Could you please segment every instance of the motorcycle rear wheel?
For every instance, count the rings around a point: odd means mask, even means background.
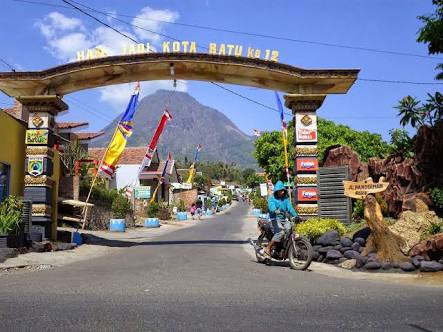
[[[288,258],[291,268],[295,270],[306,270],[312,262],[313,256],[313,249],[311,244],[308,240],[302,237],[292,240],[295,242],[292,242],[288,253]]]

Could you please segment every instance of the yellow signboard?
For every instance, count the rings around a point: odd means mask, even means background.
[[[270,49],[263,49],[255,48],[250,46],[246,47],[242,45],[227,43],[213,43],[211,42],[204,48],[208,50],[208,54],[250,58],[267,60],[268,61],[278,62],[279,52],[278,50]],[[194,41],[164,41],[159,51],[153,49],[150,43],[137,43],[124,45],[122,49],[121,55],[130,55],[161,52],[164,53],[197,53],[197,43]],[[110,55],[108,50],[103,47],[95,47],[97,48],[77,51],[77,61],[89,60],[106,57]]]
[[[30,129],[26,131],[26,138],[25,143],[28,145],[44,145],[48,144],[49,131],[47,130]]]
[[[372,178],[367,178],[366,180],[358,182],[348,181],[343,181],[344,187],[344,194],[345,196],[357,199],[363,199],[369,194],[382,192],[386,190],[389,184],[388,182],[384,182],[384,178],[380,178],[380,180],[377,184],[373,182]]]

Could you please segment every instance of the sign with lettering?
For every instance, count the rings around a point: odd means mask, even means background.
[[[383,176],[378,183],[374,183],[372,178],[367,178],[366,180],[357,182],[347,181],[343,181],[344,187],[344,194],[345,196],[357,199],[363,199],[369,194],[382,192],[386,190],[389,184],[388,182],[384,182]]]
[[[300,157],[296,158],[296,168],[297,172],[311,171],[314,172],[318,170],[318,162],[317,158],[313,158],[305,157],[303,158]]]
[[[263,197],[268,195],[268,188],[266,183],[261,183],[260,186],[260,193],[262,197],[263,195]]]
[[[299,202],[306,201],[304,202],[317,201],[318,199],[318,189],[315,187],[301,187],[297,188],[297,199]]]
[[[310,114],[302,114],[296,113],[296,142],[317,142],[317,119],[316,115]]]
[[[249,46],[245,47],[242,45],[227,43],[220,43],[220,44],[211,42],[204,48],[208,49],[208,54],[215,55],[220,55],[238,57],[245,57],[257,59],[261,59],[269,61],[278,62],[279,51],[272,49],[261,49]],[[138,54],[162,52],[163,53],[198,53],[198,44],[194,41],[164,41],[161,46],[160,51],[155,51],[149,43],[141,43],[127,44],[123,45],[122,50],[120,55],[133,55]],[[118,55],[120,54],[111,54],[107,48],[100,46],[93,49],[83,50],[77,51],[77,61],[92,60],[92,59],[103,58],[112,55]]]
[[[42,156],[28,156],[28,162],[27,173],[35,177],[40,175],[43,174],[44,164],[44,157]]]
[[[151,187],[149,186],[139,186],[134,188],[134,194],[136,199],[149,199],[151,196]]]
[[[26,132],[26,138],[25,143],[29,145],[44,145],[48,144],[49,135],[49,131],[45,129],[44,130],[32,129],[28,129]]]

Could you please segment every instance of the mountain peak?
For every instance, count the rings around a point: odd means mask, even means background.
[[[201,104],[187,92],[181,92],[162,89],[142,98],[139,102],[134,118],[134,130],[132,135],[128,140],[128,146],[147,146],[166,106],[171,113],[173,118],[166,126],[165,130],[159,141],[158,148],[161,157],[165,157],[169,151],[177,158],[182,159],[187,156],[189,160],[193,158],[197,144],[203,144],[203,149],[200,154],[200,160],[217,160],[230,163],[235,163],[242,166],[256,166],[256,162],[252,155],[253,147],[253,139],[244,133],[227,117],[222,112]],[[106,146],[111,138],[120,115],[104,129],[105,134],[90,145],[97,146]]]

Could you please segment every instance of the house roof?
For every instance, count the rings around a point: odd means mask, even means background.
[[[120,165],[132,165],[136,164],[140,165],[146,152],[146,147],[126,147],[122,154],[118,163]],[[102,160],[106,148],[88,148],[88,155],[92,158],[98,160]],[[154,156],[154,160],[159,161],[157,150]]]
[[[88,140],[96,138],[103,135],[105,133],[102,131],[98,132],[75,132],[74,134],[77,136],[78,140]]]
[[[58,122],[57,125],[58,128],[61,129],[69,129],[76,128],[88,125],[90,123],[86,122]]]

